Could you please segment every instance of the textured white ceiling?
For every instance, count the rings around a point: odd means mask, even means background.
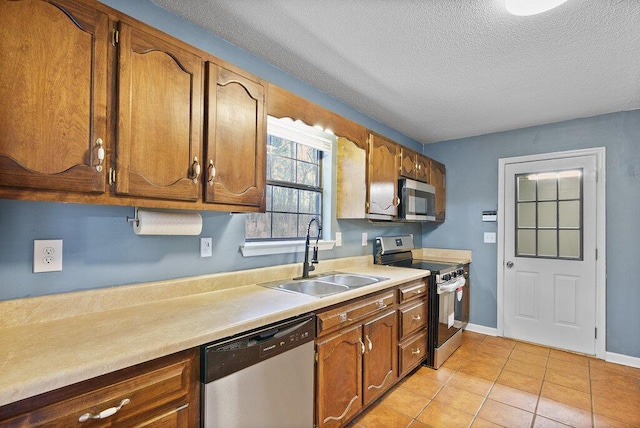
[[[503,0],[151,0],[156,4],[206,29],[419,142],[428,143],[613,112],[640,109],[640,0],[570,0],[556,9],[536,16],[524,17],[511,16],[503,9]]]

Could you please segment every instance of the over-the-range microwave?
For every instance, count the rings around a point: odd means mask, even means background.
[[[435,221],[435,187],[429,184],[410,179],[400,179],[398,182],[398,188],[400,201],[398,218],[402,221]]]

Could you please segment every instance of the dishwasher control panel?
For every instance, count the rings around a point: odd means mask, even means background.
[[[238,335],[224,340],[202,346],[202,371],[204,383],[211,382],[243,369],[264,360],[280,354],[315,339],[315,314],[309,314]]]

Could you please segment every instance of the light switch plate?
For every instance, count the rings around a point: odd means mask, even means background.
[[[63,240],[34,240],[33,273],[37,273],[58,271],[62,271]]]
[[[362,235],[362,246],[367,246],[368,242],[368,236],[367,232],[363,232]]]
[[[200,257],[203,258],[208,257],[212,257],[212,237],[204,237],[200,239]]]
[[[494,232],[485,232],[484,235],[484,243],[496,243],[496,233]]]

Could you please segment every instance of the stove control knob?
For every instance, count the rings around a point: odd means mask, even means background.
[[[451,279],[451,278],[450,274],[447,274],[443,275],[442,279],[445,281],[447,281]]]

